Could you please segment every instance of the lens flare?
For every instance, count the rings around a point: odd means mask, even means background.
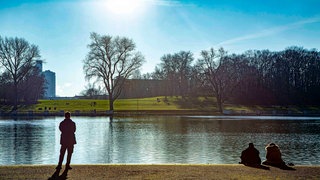
[[[146,0],[107,0],[106,5],[106,6],[110,13],[111,12],[115,14],[135,14],[140,13],[145,9],[146,5]]]

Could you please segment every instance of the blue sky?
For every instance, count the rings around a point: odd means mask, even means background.
[[[86,0],[0,0],[0,37],[22,37],[31,43],[39,46],[42,57],[46,62],[43,66],[44,70],[56,71],[57,95],[62,96],[73,96],[80,93],[87,83],[84,78],[82,67],[82,62],[88,51],[87,45],[90,41],[89,36],[91,31],[101,34],[108,34],[114,36],[125,36],[131,38],[136,43],[137,49],[145,56],[146,62],[141,69],[142,73],[153,72],[156,65],[160,63],[160,57],[165,54],[178,52],[182,50],[193,52],[196,59],[201,50],[223,47],[230,53],[241,53],[247,50],[259,49],[282,50],[290,46],[301,46],[308,49],[313,48],[320,50],[320,1],[316,0],[230,0],[207,0]]]

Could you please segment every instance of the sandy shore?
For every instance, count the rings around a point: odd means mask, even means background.
[[[242,165],[194,165],[190,164],[186,165],[168,165],[163,165],[73,165],[73,170],[66,171],[63,168],[60,172],[56,172],[54,165],[28,165],[6,166],[0,166],[0,179],[66,179],[70,180],[75,179],[286,179],[320,179],[320,166],[294,166],[294,170],[284,170],[274,167],[267,167],[270,169],[265,169],[249,167]]]

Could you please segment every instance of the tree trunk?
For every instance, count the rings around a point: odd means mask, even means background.
[[[113,100],[112,95],[109,95],[109,110],[112,111],[114,110],[114,98]]]
[[[217,103],[218,111],[221,113],[223,113],[223,106],[222,101],[220,96],[218,96],[217,99]]]
[[[16,83],[14,83],[14,105],[13,109],[14,111],[18,109],[18,84]]]

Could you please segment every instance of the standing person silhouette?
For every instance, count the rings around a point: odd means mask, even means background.
[[[70,112],[66,112],[65,115],[65,119],[60,123],[59,128],[61,132],[61,136],[60,141],[61,146],[59,160],[58,167],[57,165],[56,169],[61,169],[62,164],[66,150],[68,151],[67,157],[66,168],[67,169],[72,169],[70,166],[71,157],[73,152],[74,146],[74,144],[76,144],[75,132],[76,130],[76,124],[70,119],[71,115]]]

